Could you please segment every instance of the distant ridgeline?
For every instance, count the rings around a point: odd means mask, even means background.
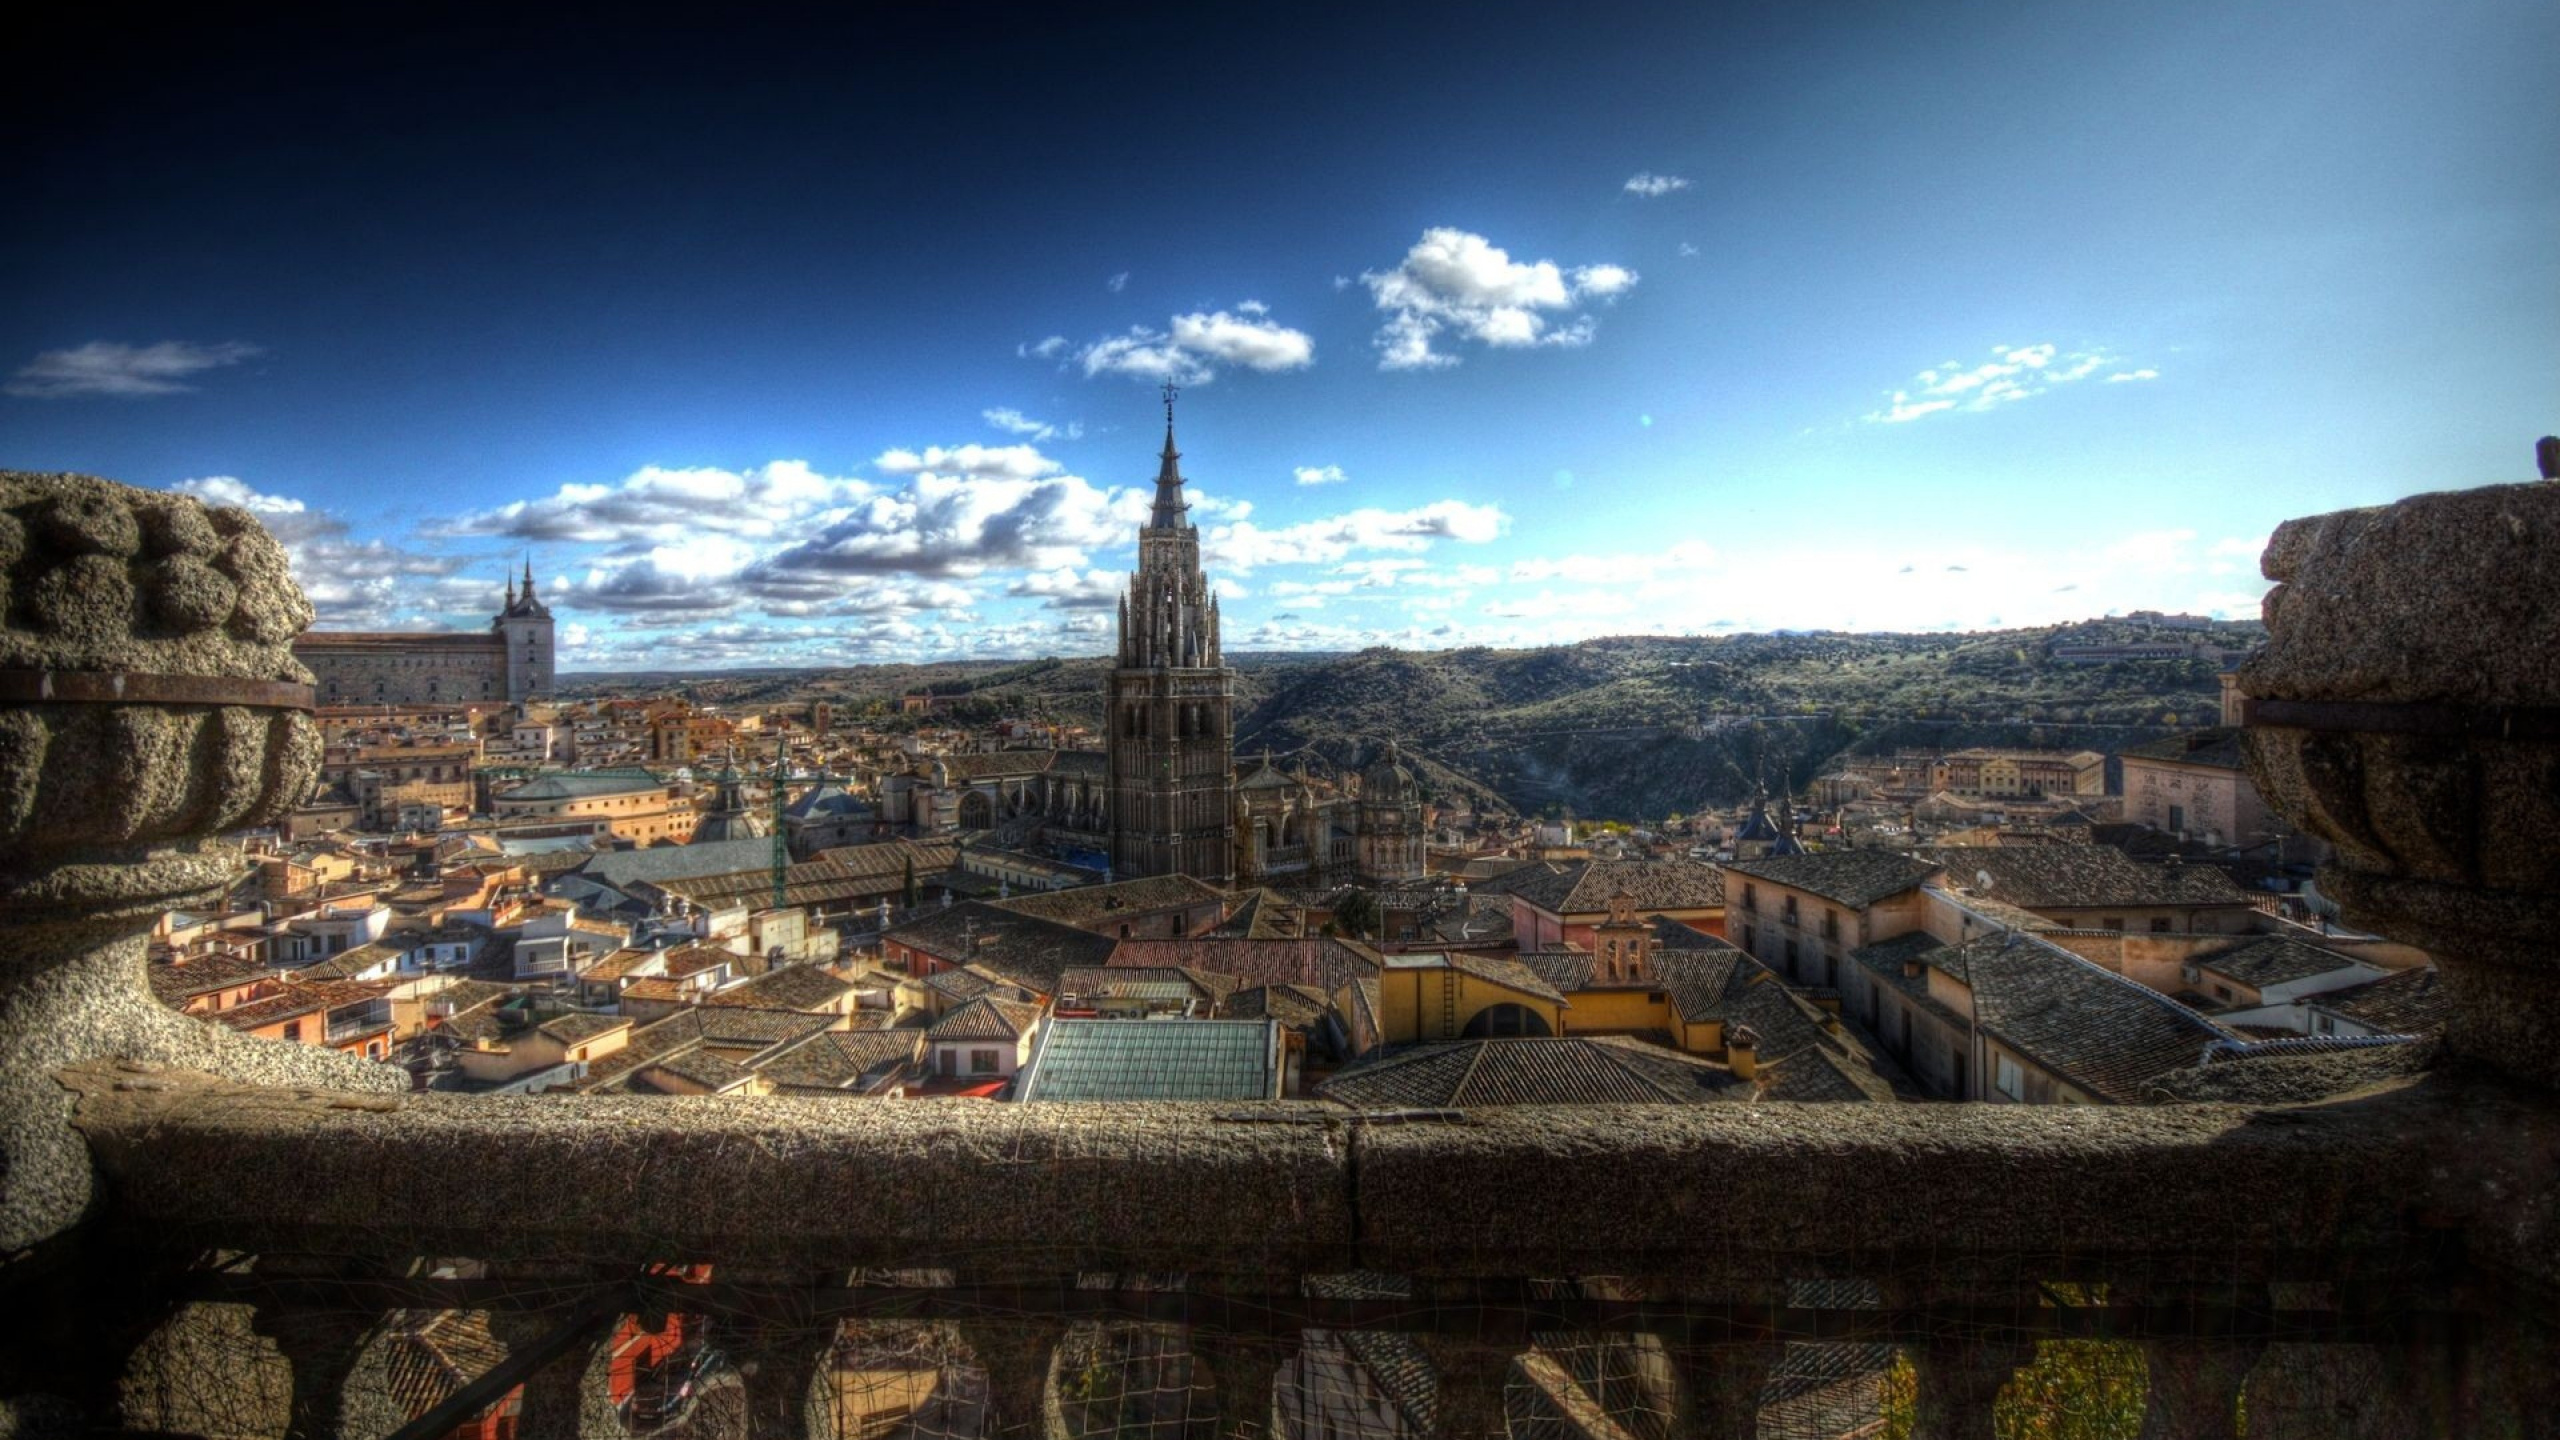
[[[1349,654],[1227,657],[1237,673],[1236,753],[1309,751],[1341,767],[1361,764],[1365,737],[1397,737],[1431,789],[1528,812],[1565,805],[1584,815],[1646,816],[1745,799],[1760,776],[1806,783],[1842,753],[1991,745],[2110,749],[2216,720],[2219,668],[2264,640],[2261,625],[2166,615],[1969,634],[1789,634],[1696,638],[1618,637],[1527,650],[1365,651]],[[739,704],[828,698],[850,715],[876,700],[891,712],[905,693],[965,693],[984,704],[1097,727],[1107,657],[854,667],[754,674],[571,677],[568,694],[689,693]],[[2096,646],[2174,646],[2173,656],[2088,662],[2056,651]]]

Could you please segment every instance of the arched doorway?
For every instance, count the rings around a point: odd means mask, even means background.
[[[1510,1003],[1499,1003],[1485,1008],[1470,1018],[1462,1032],[1462,1038],[1509,1038],[1550,1036],[1552,1032],[1542,1015],[1526,1007]]]

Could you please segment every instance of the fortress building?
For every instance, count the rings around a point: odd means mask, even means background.
[[[485,633],[308,632],[294,642],[295,657],[314,673],[321,706],[465,704],[476,702],[523,702],[551,695],[554,684],[554,622],[549,608],[536,597],[535,581],[528,561],[520,595],[512,578],[507,585],[504,604]]]

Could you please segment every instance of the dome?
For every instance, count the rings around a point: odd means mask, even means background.
[[[1361,793],[1364,803],[1379,805],[1414,803],[1419,800],[1419,789],[1413,773],[1401,764],[1398,747],[1391,741],[1384,754],[1361,773]]]

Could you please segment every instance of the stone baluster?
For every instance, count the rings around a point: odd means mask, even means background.
[[[1954,1337],[1921,1341],[1904,1349],[1916,1374],[1915,1409],[1911,1440],[1993,1440],[1993,1403],[2019,1367],[2033,1358],[2033,1345],[2005,1340]]]
[[[1774,1341],[1749,1341],[1737,1343],[1672,1347],[1680,1372],[1687,1433],[1699,1440],[1749,1440],[1757,1434],[1762,1394],[1781,1356],[1782,1346]]]
[[[2140,1440],[2229,1440],[2238,1434],[2239,1404],[2244,1384],[2268,1347],[2263,1334],[2248,1334],[2231,1307],[2235,1298],[2228,1287],[2153,1287],[2150,1305],[2186,1322],[2187,1334],[2144,1341],[2149,1389]],[[2264,1303],[2267,1291],[2255,1286],[2255,1298]]]
[[[1510,1433],[1508,1391],[1514,1380],[1516,1353],[1514,1347],[1439,1336],[1424,1337],[1421,1345],[1431,1361],[1436,1375],[1435,1402],[1439,1440],[1504,1440]]]
[[[620,1317],[535,1370],[522,1384],[515,1431],[516,1440],[584,1440],[621,1434],[609,1391],[610,1360],[629,1317]],[[512,1349],[538,1343],[553,1335],[570,1317],[558,1309],[492,1312],[489,1325],[491,1336]]]
[[[986,1378],[988,1402],[994,1416],[985,1433],[1015,1439],[1052,1440],[1060,1428],[1054,1421],[1055,1406],[1051,1392],[1056,1351],[1065,1329],[1058,1321],[1027,1317],[1013,1319],[960,1321],[953,1327],[974,1355]]]
[[[838,1428],[833,1415],[833,1395],[820,1387],[820,1376],[828,1369],[835,1350],[837,1326],[833,1321],[815,1321],[802,1317],[785,1324],[759,1322],[741,1331],[730,1331],[730,1355],[743,1378],[748,1416],[747,1434],[757,1440],[831,1440]]]
[[[260,1306],[254,1321],[256,1332],[272,1341],[288,1362],[291,1373],[290,1413],[284,1440],[328,1440],[354,1429],[345,1423],[346,1397],[351,1373],[380,1328],[376,1317],[342,1311]]]
[[[1291,1347],[1278,1338],[1246,1337],[1195,1326],[1190,1331],[1192,1354],[1197,1367],[1193,1379],[1195,1393],[1205,1386],[1213,1396],[1217,1421],[1216,1434],[1223,1440],[1269,1436],[1278,1434],[1276,1384]]]
[[[257,1042],[162,1006],[145,983],[146,935],[160,913],[217,899],[241,867],[232,853],[197,848],[208,836],[276,820],[307,794],[321,758],[309,677],[289,648],[313,612],[289,575],[284,552],[246,511],[87,477],[0,472],[0,576],[10,624],[0,628],[0,1118],[0,1255],[26,1255],[66,1232],[90,1206],[95,1183],[86,1146],[70,1126],[74,1097],[53,1076],[70,1066],[105,1060],[182,1065],[248,1081],[390,1091],[407,1088],[405,1073],[320,1048]],[[139,1069],[124,1084],[155,1084]]]

